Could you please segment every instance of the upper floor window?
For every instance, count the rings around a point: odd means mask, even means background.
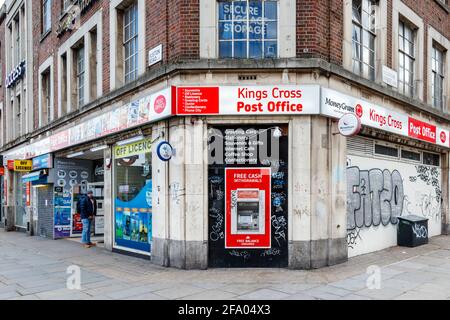
[[[410,97],[412,97],[414,93],[414,83],[415,45],[415,32],[413,28],[401,20],[399,23],[399,75],[398,79],[399,85],[399,92]]]
[[[353,53],[352,58],[353,72],[371,80],[375,79],[375,11],[376,6],[372,0],[352,0],[352,48]]]
[[[265,0],[255,1],[219,1],[219,24],[218,28],[219,32],[219,58],[253,58],[257,59],[268,58],[276,58],[278,55],[278,1],[269,1]]]
[[[84,46],[81,46],[77,49],[76,54],[76,72],[77,86],[77,90],[78,106],[80,107],[84,105],[84,91],[85,73],[85,69]]]
[[[444,66],[443,62],[444,54],[443,50],[440,49],[433,45],[432,50],[431,62],[432,64],[432,93],[431,91],[432,97],[432,101],[433,107],[440,109],[444,108],[443,107],[444,95]]]
[[[138,72],[138,22],[137,3],[134,3],[124,11],[123,17],[124,21],[123,25],[124,27],[124,35],[123,39],[124,53],[124,65],[125,83],[136,80]]]
[[[49,31],[51,27],[51,0],[42,0],[42,33],[45,33]]]
[[[62,12],[66,12],[70,6],[74,1],[75,0],[61,0],[62,2]]]

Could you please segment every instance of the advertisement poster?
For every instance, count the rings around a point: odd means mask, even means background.
[[[81,235],[82,229],[81,216],[76,212],[76,204],[78,192],[85,193],[87,192],[87,185],[93,178],[93,167],[92,162],[84,160],[55,158],[54,165],[55,169],[52,175],[49,179],[55,183],[55,185],[60,192],[55,192],[55,237],[61,238]],[[64,223],[57,224],[57,214],[61,213],[60,209],[64,209],[64,218],[68,210],[68,222],[64,219],[62,220]],[[71,199],[73,195],[75,199]]]
[[[151,250],[152,228],[152,182],[150,179],[145,186],[141,190],[135,198],[128,202],[122,201],[116,198],[115,203],[115,241],[118,246],[129,248],[149,253]]]
[[[68,192],[64,192],[62,187],[55,187],[54,200],[54,235],[55,239],[70,237],[71,229],[71,197]]]
[[[271,248],[271,168],[227,168],[225,171],[225,192],[226,196],[225,209],[226,213],[225,222],[225,246],[227,249],[236,248]]]

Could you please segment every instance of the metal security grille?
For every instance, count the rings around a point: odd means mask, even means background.
[[[353,137],[349,137],[347,140],[347,149],[349,154],[351,154],[359,156],[373,156],[374,153],[373,140],[372,140],[357,136]]]

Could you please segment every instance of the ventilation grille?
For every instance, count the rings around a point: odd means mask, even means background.
[[[367,139],[357,136],[354,137],[349,137],[347,140],[347,149],[349,154],[357,155],[362,156],[373,156],[374,149],[373,140]]]
[[[240,81],[246,81],[257,80],[257,76],[255,75],[239,75],[238,78]]]

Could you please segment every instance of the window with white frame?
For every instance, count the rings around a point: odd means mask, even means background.
[[[42,0],[42,32],[43,34],[49,31],[51,27],[51,0]]]
[[[128,83],[137,79],[138,69],[138,20],[137,3],[135,3],[124,10],[123,16],[124,22],[123,20],[124,31],[123,37],[124,57],[124,75],[125,83]]]
[[[219,55],[220,58],[250,58],[254,59],[275,58],[278,56],[278,1],[269,1],[265,0],[255,1],[238,1],[235,0],[231,1],[218,1],[218,7],[219,19],[218,23]]]
[[[398,80],[399,84],[398,86],[399,92],[407,96],[412,97],[414,93],[414,81],[415,73],[414,75],[415,55],[415,30],[408,24],[403,21],[399,21],[399,63]]]
[[[352,61],[353,72],[371,80],[375,80],[375,36],[376,38],[375,29],[375,13],[376,5],[373,0],[353,0],[352,3]]]
[[[85,68],[84,47],[85,46],[80,46],[76,51],[76,68],[77,94],[77,98],[78,106],[80,107],[84,105],[84,94]]]
[[[444,62],[443,64],[444,58],[444,51],[434,45],[432,48],[432,54],[431,58],[432,68],[432,82],[431,86],[432,102],[433,107],[440,109],[444,108],[443,107],[444,95]]]

